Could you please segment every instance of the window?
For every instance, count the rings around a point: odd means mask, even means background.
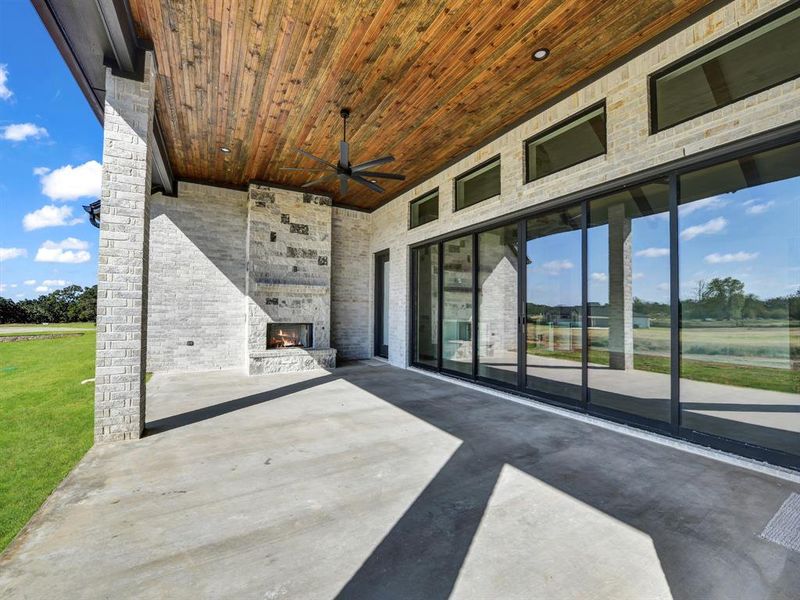
[[[473,253],[472,236],[468,235],[443,243],[443,299],[442,330],[442,368],[472,376],[472,343],[473,305],[472,300],[473,282],[472,271]]]
[[[414,298],[415,320],[414,329],[416,342],[414,352],[414,359],[416,363],[433,367],[437,367],[439,354],[438,349],[438,322],[439,256],[439,248],[438,243],[414,249],[414,263],[416,278],[415,294]]]
[[[536,180],[606,153],[606,112],[604,104],[591,107],[566,121],[526,141],[526,183]]]
[[[439,207],[439,201],[438,188],[414,200],[410,204],[410,228],[414,228],[424,224],[438,219]]]
[[[697,431],[800,456],[800,256],[800,142],[699,170],[680,176],[678,257],[680,261],[680,382],[681,426]]]
[[[793,10],[782,10],[768,19],[747,27],[651,76],[652,131],[656,132],[675,125],[797,77],[800,73],[800,7]]]
[[[671,422],[671,353],[669,184],[667,179],[660,179],[590,201],[588,213],[587,251],[588,400],[591,405],[638,416],[652,421]]]
[[[456,211],[468,207],[500,194],[500,157],[498,156],[462,175],[456,179],[455,185]]]

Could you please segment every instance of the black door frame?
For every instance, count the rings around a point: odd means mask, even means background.
[[[389,262],[390,258],[390,251],[387,249],[374,254],[375,273],[374,282],[374,326],[373,347],[374,355],[388,359],[388,340],[383,339],[383,326],[384,305],[387,300],[384,296],[383,282],[386,266]]]

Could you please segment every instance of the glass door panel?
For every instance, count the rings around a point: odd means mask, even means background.
[[[582,369],[582,298],[581,275],[581,207],[571,207],[535,216],[527,221],[526,267],[526,326],[525,337],[526,387],[529,391],[575,403],[581,401]]]
[[[518,285],[518,252],[517,225],[513,224],[478,233],[478,376],[511,386],[517,387]]]
[[[587,242],[588,248],[588,400],[591,404],[666,423],[671,420],[670,343],[670,270],[669,183],[664,179],[623,191],[589,202]]]
[[[414,305],[415,311],[415,337],[414,362],[432,367],[438,367],[438,289],[439,285],[438,262],[438,245],[434,244],[413,250],[416,277]]]
[[[800,143],[785,147],[745,157],[688,174],[680,177],[679,234],[681,329],[680,392],[682,427],[800,456]]]
[[[442,327],[442,368],[460,373],[471,377],[473,356],[472,347],[473,324],[472,279],[473,251],[471,234],[443,243],[443,304]]]

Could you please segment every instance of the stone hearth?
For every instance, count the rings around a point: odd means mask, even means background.
[[[328,197],[251,184],[249,189],[247,235],[247,333],[248,369],[250,374],[286,372],[335,367],[336,351],[330,347],[330,272],[332,208]],[[267,348],[268,323],[311,323],[313,327],[313,347]]]

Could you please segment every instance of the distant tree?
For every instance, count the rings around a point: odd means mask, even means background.
[[[97,286],[91,286],[84,289],[74,302],[70,304],[67,313],[67,320],[73,322],[92,322],[96,321]]]
[[[27,316],[24,308],[19,305],[12,300],[0,297],[0,323],[22,323],[27,322]]]

